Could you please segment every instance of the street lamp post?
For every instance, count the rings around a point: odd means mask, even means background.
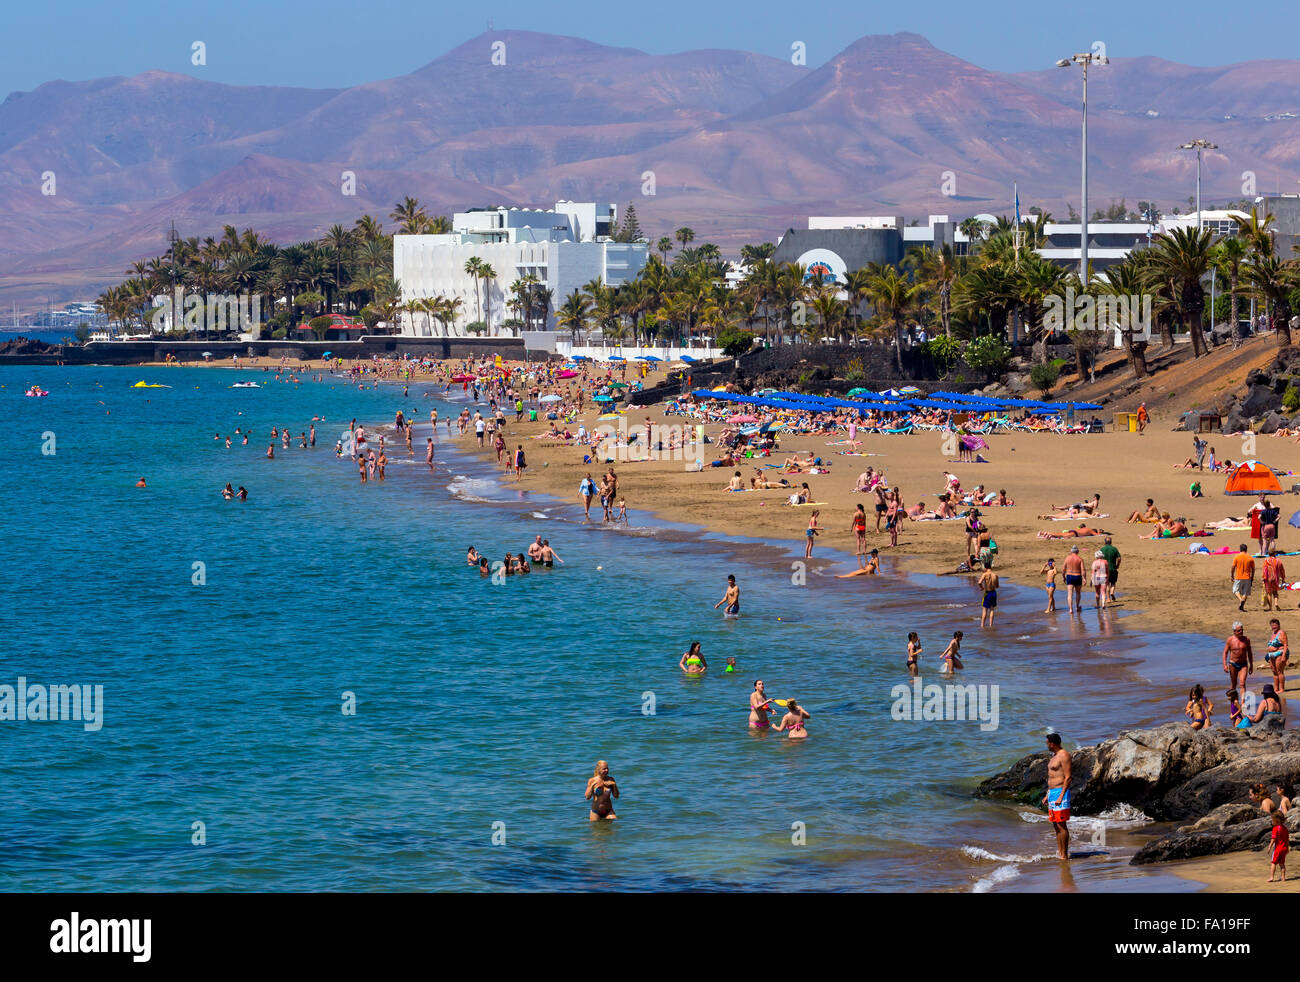
[[[1079,276],[1081,282],[1086,290],[1088,279],[1087,239],[1088,213],[1087,144],[1087,92],[1088,68],[1090,64],[1104,65],[1110,63],[1107,56],[1091,52],[1073,54],[1056,62],[1057,67],[1067,68],[1073,65],[1081,65],[1083,70],[1082,139],[1081,233],[1080,269]]]
[[[1212,149],[1218,149],[1218,145],[1203,139],[1198,139],[1179,145],[1178,150],[1195,150],[1197,157],[1196,204],[1198,219],[1198,232],[1203,226],[1203,220],[1201,212],[1201,177],[1202,155],[1203,150]]]

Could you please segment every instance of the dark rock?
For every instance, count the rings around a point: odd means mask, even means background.
[[[1256,804],[1230,803],[1218,807],[1194,823],[1179,827],[1176,832],[1185,834],[1210,829],[1219,829],[1253,820],[1260,816],[1260,809]]]
[[[1270,412],[1266,416],[1259,430],[1260,434],[1272,434],[1287,424],[1286,418],[1277,412]]]
[[[1245,400],[1241,403],[1239,410],[1242,415],[1252,417],[1260,416],[1269,411],[1281,408],[1281,401],[1280,396],[1269,384],[1256,384],[1251,386]]]
[[[1250,371],[1247,375],[1245,381],[1246,388],[1252,388],[1259,385],[1268,384],[1269,378],[1266,372],[1258,368]]]
[[[1131,860],[1131,865],[1140,865],[1214,855],[1257,848],[1267,841],[1271,833],[1272,819],[1263,818],[1222,828],[1188,833],[1175,832],[1142,846]]]
[[[1224,415],[1222,419],[1222,432],[1226,435],[1237,433],[1251,428],[1250,425],[1249,417],[1242,415],[1238,410],[1234,408]]]
[[[1300,731],[1237,730],[1222,726],[1194,732],[1186,723],[1170,723],[1153,729],[1125,731],[1113,740],[1072,752],[1072,796],[1079,814],[1093,814],[1124,802],[1159,821],[1184,821],[1199,818],[1221,804],[1247,800],[1247,784],[1281,777],[1295,783],[1300,771]],[[976,792],[979,796],[1010,798],[1037,806],[1045,790],[1047,754],[1043,752],[1024,757],[1009,769],[981,784]]]

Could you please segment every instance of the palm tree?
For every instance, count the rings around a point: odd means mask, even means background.
[[[1300,260],[1281,260],[1273,255],[1256,255],[1245,269],[1245,277],[1252,293],[1265,300],[1269,308],[1270,325],[1276,331],[1278,347],[1285,347],[1291,344],[1290,322],[1292,311],[1290,296],[1300,285]]]
[[[416,199],[407,195],[402,201],[395,205],[389,217],[398,224],[400,231],[406,234],[419,234],[428,220],[423,208]]]
[[[479,281],[485,275],[484,271],[485,263],[481,258],[474,256],[466,261],[463,271],[474,279],[476,307],[476,320],[481,320],[482,307],[479,298]]]
[[[1134,253],[1121,262],[1109,268],[1098,281],[1097,287],[1098,293],[1124,298],[1127,302],[1148,292],[1148,277],[1140,262],[1136,261]],[[1138,337],[1136,318],[1130,316],[1122,327],[1121,336],[1135,379],[1141,379],[1148,374],[1145,352],[1147,344],[1146,339]]]
[[[572,333],[572,340],[576,342],[578,332],[585,327],[590,306],[590,301],[575,289],[562,306],[557,317],[557,322],[560,327],[569,329]]]
[[[673,242],[671,238],[665,236],[660,238],[656,244],[656,248],[662,255],[664,264],[667,265],[667,259],[668,253],[672,251],[673,247]]]
[[[1170,283],[1181,321],[1190,330],[1193,354],[1197,358],[1206,352],[1202,321],[1205,303],[1204,289],[1201,281],[1211,268],[1214,232],[1207,228],[1177,227],[1158,237],[1152,253],[1152,269]]]
[[[926,289],[935,293],[939,301],[939,318],[941,327],[945,336],[952,337],[951,315],[952,311],[952,292],[959,278],[957,258],[951,245],[944,244],[938,248],[923,247],[916,258],[915,266],[917,279]]]
[[[868,294],[878,315],[893,324],[896,360],[900,378],[903,374],[902,352],[904,319],[918,290],[895,266],[873,263],[868,268]]]
[[[492,286],[497,276],[495,269],[488,263],[484,261],[480,265],[479,275],[483,281],[484,307],[484,320],[487,326],[487,335],[491,337],[491,294]]]
[[[1238,327],[1239,319],[1239,296],[1243,265],[1248,255],[1249,248],[1245,240],[1235,235],[1224,237],[1215,247],[1214,265],[1218,273],[1225,278],[1230,298],[1230,317],[1232,345],[1234,349],[1240,347],[1241,337]]]
[[[695,239],[695,233],[690,227],[682,227],[675,230],[674,237],[684,248]]]

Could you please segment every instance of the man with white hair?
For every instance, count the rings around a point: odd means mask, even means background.
[[[1237,621],[1232,624],[1232,633],[1226,640],[1223,652],[1223,668],[1228,677],[1228,687],[1244,694],[1247,677],[1253,672],[1253,653],[1250,640],[1245,636],[1243,622]]]

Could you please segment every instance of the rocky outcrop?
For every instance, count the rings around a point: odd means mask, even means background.
[[[1258,809],[1249,803],[1248,787],[1256,782],[1300,784],[1300,732],[1284,729],[1278,719],[1245,731],[1220,726],[1194,732],[1186,724],[1172,723],[1151,729],[1123,731],[1114,739],[1072,752],[1072,807],[1076,814],[1095,814],[1120,804],[1131,805],[1157,821],[1179,821],[1191,823],[1147,846],[1139,854],[1143,863],[1252,848],[1258,841]],[[1020,759],[1007,770],[982,783],[976,792],[980,796],[1012,799],[1039,807],[1046,785],[1047,752],[1040,752]],[[1299,808],[1291,818],[1300,823]]]

